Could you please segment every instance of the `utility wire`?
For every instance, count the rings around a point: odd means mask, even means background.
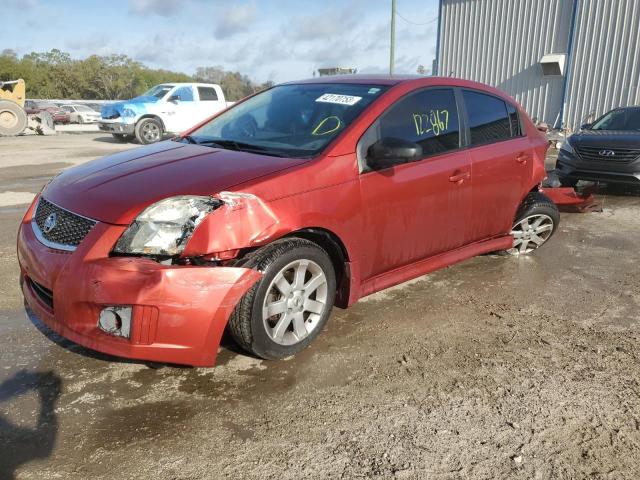
[[[438,20],[438,16],[426,22],[421,23],[417,23],[407,19],[398,12],[396,12],[396,15],[406,22],[413,25],[421,26],[430,24]]]

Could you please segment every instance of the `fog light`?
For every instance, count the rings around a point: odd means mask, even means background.
[[[105,308],[100,312],[98,326],[103,331],[111,335],[127,338],[130,338],[132,309],[131,307],[117,306],[110,306]]]

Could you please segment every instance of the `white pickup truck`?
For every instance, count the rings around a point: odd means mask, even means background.
[[[142,144],[150,144],[161,140],[165,134],[178,133],[186,130],[229,106],[233,102],[226,102],[223,91],[219,85],[215,84],[193,83],[167,83],[155,86],[140,96],[129,100],[105,104],[102,109],[99,124],[100,130],[111,133],[115,138],[121,141],[130,141],[136,138]]]

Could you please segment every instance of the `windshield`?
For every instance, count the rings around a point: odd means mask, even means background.
[[[591,126],[591,130],[621,130],[640,131],[640,108],[627,108],[614,110],[606,114]]]
[[[141,96],[148,97],[154,97],[158,100],[164,97],[173,87],[172,85],[157,85],[146,92]]]
[[[307,84],[278,86],[261,93],[230,109],[196,130],[184,140],[195,143],[231,149],[258,152],[269,155],[281,156],[312,157],[319,153],[365,109],[387,89],[384,85],[341,84]]]
[[[90,112],[94,112],[94,110],[87,106],[81,105],[80,105],[75,106],[75,107],[77,111]]]

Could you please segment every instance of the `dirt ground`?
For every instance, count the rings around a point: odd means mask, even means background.
[[[638,479],[640,470],[640,191],[606,190],[598,197],[604,207],[603,213],[563,214],[561,228],[549,244],[528,258],[481,256],[365,299],[349,310],[336,310],[316,344],[289,361],[264,362],[241,354],[228,340],[214,369],[180,368],[120,360],[83,349],[46,331],[22,306],[14,244],[18,222],[28,200],[52,174],[69,165],[131,146],[114,143],[99,134],[0,139],[0,479],[210,479],[439,478],[449,479],[552,478]]]

